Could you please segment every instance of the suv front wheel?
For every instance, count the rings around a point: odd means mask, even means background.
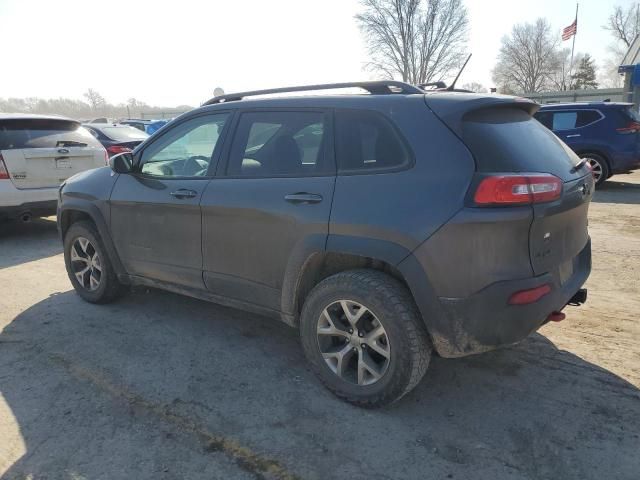
[[[315,372],[328,389],[341,398],[359,406],[376,407],[394,402],[413,389],[426,372],[431,354],[431,345],[425,328],[409,291],[395,278],[375,270],[352,270],[333,275],[319,283],[309,294],[302,309],[300,330],[303,349]]]
[[[66,269],[71,282],[77,293],[85,300],[92,303],[107,303],[118,297],[123,292],[124,287],[118,280],[110,260],[95,228],[90,222],[82,221],[71,225],[64,238],[64,255]]]

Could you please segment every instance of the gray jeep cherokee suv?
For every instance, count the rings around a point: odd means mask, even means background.
[[[590,273],[590,242],[587,230],[587,212],[594,185],[590,168],[532,116],[538,105],[523,98],[426,91],[400,82],[363,82],[249,92],[217,97],[170,123],[130,153],[111,158],[111,166],[83,173],[67,180],[60,190],[58,221],[69,278],[80,297],[100,304],[114,299],[129,285],[151,286],[280,318],[300,331],[303,349],[314,371],[329,389],[345,400],[362,406],[378,406],[397,400],[412,389],[424,375],[433,350],[443,357],[463,356],[518,342],[549,320],[560,320],[565,305],[585,302],[587,292],[581,288]],[[367,94],[257,98],[259,94],[360,86]]]

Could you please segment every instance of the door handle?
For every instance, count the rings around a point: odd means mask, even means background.
[[[284,199],[288,202],[296,204],[300,204],[307,203],[305,204],[320,203],[323,199],[322,195],[303,192],[298,192],[300,193],[296,193],[285,195]]]
[[[570,134],[572,135],[567,135],[566,138],[572,138],[579,137],[582,135],[578,134]]]
[[[179,189],[175,191],[170,193],[170,195],[178,199],[189,198],[193,198],[197,196],[199,194],[196,191],[187,189]]]

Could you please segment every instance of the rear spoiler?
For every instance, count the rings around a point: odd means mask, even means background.
[[[467,114],[478,110],[498,108],[515,108],[526,112],[527,114],[532,115],[536,113],[541,106],[537,103],[527,98],[501,95],[470,94],[447,92],[449,93],[439,93],[425,94],[425,102],[430,109],[447,125],[460,137],[462,133],[462,122]]]

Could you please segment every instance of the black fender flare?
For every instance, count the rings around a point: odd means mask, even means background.
[[[102,213],[98,207],[89,201],[76,197],[72,198],[65,198],[59,209],[58,222],[60,235],[63,235],[61,226],[63,217],[66,212],[74,211],[81,212],[89,216],[95,225],[116,273],[120,279],[127,278],[127,273],[116,250],[115,245],[111,236],[106,222]]]
[[[314,235],[306,238],[292,253],[285,274],[282,291],[281,310],[284,322],[292,325],[296,324],[298,290],[306,269],[315,259],[331,253],[344,254],[381,261],[397,269],[412,294],[429,334],[435,338],[439,333],[446,338],[450,338],[447,317],[423,268],[408,249],[392,241],[345,235]],[[438,342],[434,341],[434,345],[438,350]]]

